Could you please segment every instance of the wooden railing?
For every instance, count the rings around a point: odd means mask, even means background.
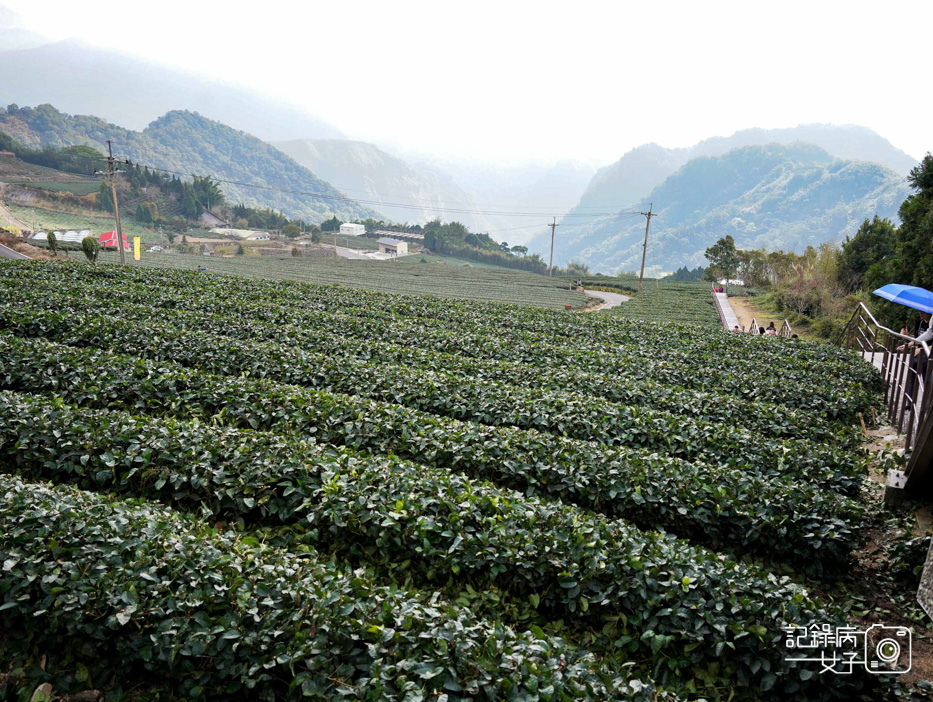
[[[888,420],[898,433],[905,435],[905,449],[917,448],[921,431],[930,415],[933,364],[929,363],[930,348],[926,343],[896,332],[878,323],[866,306],[860,302],[851,318],[836,340],[837,345],[857,348],[864,358],[881,371]],[[906,473],[910,474],[910,464]]]

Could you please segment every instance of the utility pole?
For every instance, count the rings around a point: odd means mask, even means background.
[[[653,203],[649,203],[649,212],[640,212],[641,215],[646,216],[646,228],[643,249],[643,254],[639,279],[638,291],[641,292],[645,265],[646,253],[650,223],[652,217],[658,214],[652,213]]]
[[[159,227],[160,237],[160,245],[163,249],[163,252],[165,248],[163,234],[162,224],[160,223]]]
[[[113,201],[116,227],[116,242],[120,257],[120,264],[126,266],[126,259],[123,244],[123,239],[115,182],[115,174],[118,172],[115,168],[115,161],[112,154],[112,147],[111,140],[107,140],[108,148],[108,156],[107,160],[108,170],[108,175],[110,183]]]
[[[557,226],[560,226],[556,222],[556,218],[554,216],[552,224],[547,226],[551,226],[552,232],[549,263],[548,270],[548,276],[552,276],[553,257],[554,247],[555,231]]]

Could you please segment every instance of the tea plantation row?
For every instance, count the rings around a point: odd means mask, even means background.
[[[592,699],[621,698],[852,699],[884,693],[878,675],[825,676],[785,659],[782,626],[844,623],[845,615],[772,570],[825,578],[849,567],[863,512],[857,497],[867,467],[853,422],[877,407],[877,380],[858,360],[828,346],[754,339],[689,325],[651,323],[483,303],[388,295],[338,288],[171,271],[12,262],[0,264],[0,473],[0,563],[0,628],[24,634],[0,640],[0,653],[24,664],[46,655],[46,669],[25,665],[21,677],[53,680],[60,692],[130,680],[173,695],[278,697]],[[747,374],[766,363],[782,367],[782,379],[748,388]]]

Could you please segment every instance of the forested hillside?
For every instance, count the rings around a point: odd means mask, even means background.
[[[750,146],[761,146],[773,143],[789,145],[798,142],[814,144],[833,156],[841,159],[874,162],[885,166],[905,177],[917,160],[899,149],[870,129],[854,125],[813,124],[783,129],[748,129],[739,131],[728,137],[713,137],[686,148],[666,148],[653,143],[643,145],[631,150],[616,162],[599,170],[587,187],[574,211],[582,214],[589,208],[622,207],[636,203],[692,159],[704,156],[721,156],[735,149]]]
[[[897,208],[909,192],[904,178],[881,165],[837,159],[816,146],[801,143],[785,146],[776,144],[741,148],[722,156],[693,159],[634,206],[645,211],[652,202],[659,216],[652,220],[647,266],[654,272],[704,264],[704,249],[724,235],[732,235],[740,248],[763,248],[802,251],[806,246],[841,239],[868,216],[896,217]],[[603,272],[639,269],[645,220],[607,217],[592,223],[574,226],[574,222],[564,222],[559,243],[560,255],[565,259],[578,259]],[[543,251],[548,243],[543,236],[528,246],[533,251]]]
[[[228,184],[221,184],[228,200],[254,206],[275,208],[292,217],[314,222],[336,215],[344,219],[372,216],[374,211],[341,198],[346,196],[273,147],[250,135],[191,112],[173,111],[156,120],[141,132],[124,129],[93,116],[64,114],[48,104],[33,108],[11,107],[0,109],[0,130],[9,134],[25,145],[33,147],[61,147],[84,143],[106,152],[106,139],[113,139],[115,154],[145,165],[181,172],[209,175],[238,182],[285,189],[292,193]]]

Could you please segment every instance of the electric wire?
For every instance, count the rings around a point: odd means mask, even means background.
[[[187,177],[208,178],[216,182],[268,191],[341,202],[345,202],[374,207],[387,206],[420,211],[424,210],[423,206],[403,203],[397,203],[346,197],[311,191],[305,191],[233,180],[214,176],[189,173],[156,167],[148,164],[136,163],[136,167],[145,167],[155,171],[172,175]],[[461,208],[444,208],[445,213],[482,215],[487,216],[515,216],[530,217],[541,216],[544,212],[525,212],[497,211]],[[615,211],[611,212],[585,213],[566,213],[562,217],[596,217],[635,216],[641,213],[633,211]]]

